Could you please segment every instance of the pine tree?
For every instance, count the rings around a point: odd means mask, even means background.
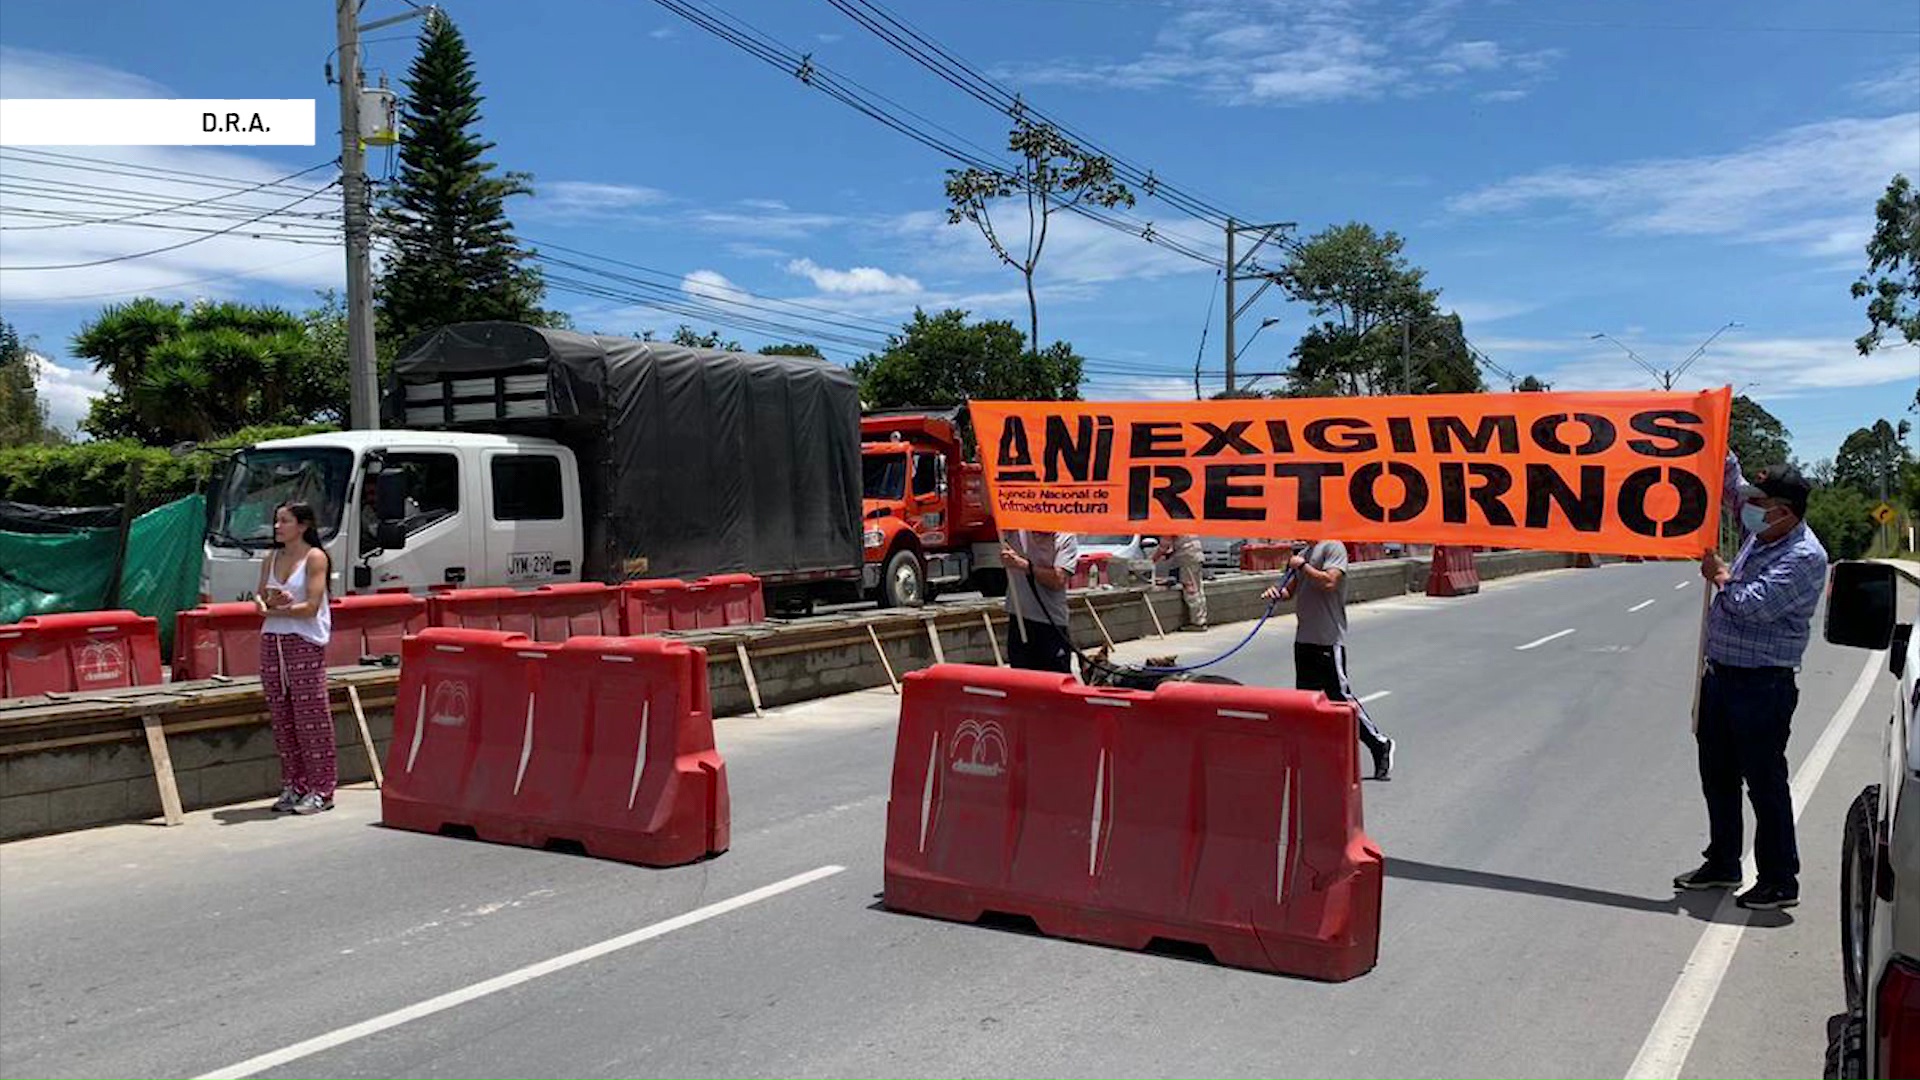
[[[0,319],[0,447],[31,445],[58,440],[56,434],[49,428],[46,405],[38,396],[35,380],[38,360],[19,338],[13,326]]]
[[[518,246],[504,208],[507,197],[532,193],[529,175],[499,172],[483,156],[495,146],[475,133],[483,100],[465,41],[448,16],[437,14],[431,18],[407,78],[398,178],[380,207],[384,234],[394,247],[377,288],[381,334],[398,350],[419,334],[448,323],[477,320],[549,321],[539,307],[544,287],[538,271],[526,265],[528,254]]]

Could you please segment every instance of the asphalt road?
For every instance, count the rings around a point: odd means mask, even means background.
[[[1815,643],[1808,653],[1791,754],[1797,770],[1829,731],[1801,782],[1820,774],[1801,819],[1803,906],[1748,919],[1721,908],[1718,894],[1674,896],[1668,879],[1697,863],[1705,827],[1687,725],[1700,585],[1691,566],[1646,564],[1514,578],[1457,601],[1410,598],[1354,608],[1352,677],[1380,723],[1401,742],[1395,780],[1366,786],[1367,828],[1388,856],[1380,966],[1368,976],[1335,986],[890,913],[877,907],[896,698],[876,691],[718,723],[733,796],[733,850],[702,865],[665,871],[382,829],[371,789],[346,790],[332,815],[277,819],[258,804],[195,815],[184,829],[124,826],[0,846],[0,1074],[199,1076],[237,1066],[279,1076],[1036,1075],[1625,1076],[1652,1040],[1681,1075],[1818,1076],[1827,1015],[1840,1010],[1836,907],[1840,823],[1849,799],[1875,776],[1892,692],[1874,656]],[[1291,685],[1290,622],[1280,619],[1224,667],[1241,679]],[[1221,652],[1245,635],[1246,625],[1122,647],[1131,658],[1178,648],[1189,661]],[[1704,936],[1722,944],[1742,928],[1721,981],[1696,961],[1684,994],[1673,991]],[[1842,708],[1855,685],[1866,685],[1864,709]]]

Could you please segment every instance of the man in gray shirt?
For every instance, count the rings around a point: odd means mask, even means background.
[[[1008,575],[1007,605],[1010,618],[1019,620],[1020,625],[1009,627],[1008,662],[1014,668],[1072,673],[1071,646],[1066,634],[1070,618],[1066,591],[1077,566],[1078,550],[1076,534],[1017,530],[1002,533],[1002,559]]]
[[[1291,581],[1267,590],[1264,598],[1286,600],[1298,596],[1294,653],[1297,689],[1322,691],[1330,700],[1350,702],[1356,709],[1360,738],[1373,757],[1375,780],[1389,780],[1396,742],[1378,729],[1351,688],[1347,675],[1346,638],[1348,620],[1346,611],[1348,554],[1340,541],[1323,540],[1309,543],[1290,558]]]

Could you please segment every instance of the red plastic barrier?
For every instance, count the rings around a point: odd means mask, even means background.
[[[425,833],[461,825],[488,841],[538,847],[557,841],[575,841],[595,856],[652,866],[680,865],[726,850],[730,842],[730,801],[724,762],[714,745],[703,650],[655,638],[576,637],[560,645],[538,643],[516,634],[434,628],[406,640],[382,801],[383,823]]]
[[[622,613],[622,633],[631,636],[654,635],[672,629],[671,617],[674,596],[686,588],[686,583],[678,579],[648,579],[628,582],[620,586]]]
[[[573,583],[541,586],[536,589],[480,588],[438,593],[428,598],[428,622],[435,627],[486,630],[519,633],[541,642],[561,642],[578,635],[618,635],[622,632],[621,621],[622,596],[619,590],[600,583]]]
[[[1240,569],[1249,572],[1268,572],[1284,570],[1292,554],[1291,546],[1281,544],[1243,544],[1240,550]]]
[[[259,641],[262,617],[251,602],[204,605],[177,613],[172,673],[175,681],[210,678],[215,675],[237,676],[256,675],[259,670]],[[401,639],[427,627],[427,600],[402,593],[379,593],[335,598],[331,603],[332,634],[326,652],[328,666],[353,666],[366,656],[399,655]]]
[[[1094,688],[1048,673],[942,664],[907,677],[901,709],[888,812],[883,900],[892,909],[969,922],[990,911],[1029,916],[1047,934],[1140,950],[1156,939],[1200,944],[1228,965],[1330,980],[1350,980],[1377,962],[1382,874],[1381,853],[1363,832],[1353,710],[1317,694],[1261,688],[1169,683],[1152,693]]]
[[[1080,557],[1076,564],[1075,572],[1069,580],[1069,588],[1081,589],[1112,584],[1111,565],[1111,555],[1107,553],[1090,553]]]
[[[678,631],[722,628],[765,621],[764,601],[759,580],[751,575],[731,574],[707,577],[687,584],[681,591],[668,593],[671,629]]]
[[[1476,594],[1480,589],[1480,580],[1477,570],[1474,551],[1470,548],[1445,546],[1436,546],[1433,550],[1427,594],[1431,596],[1449,597]]]
[[[16,624],[0,626],[0,697],[21,697],[51,692],[71,692],[156,684],[163,681],[157,621],[126,610],[107,611],[31,616]]]

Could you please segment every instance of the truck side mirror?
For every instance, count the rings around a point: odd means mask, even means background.
[[[406,517],[406,502],[409,495],[408,475],[403,470],[381,471],[373,478],[376,485],[376,512],[382,522],[398,522]]]
[[[949,483],[946,457],[935,457],[936,483],[936,489],[939,495],[946,496],[949,492]]]
[[[1888,649],[1895,638],[1897,578],[1893,567],[1873,563],[1845,561],[1833,565],[1824,634],[1828,642],[1837,645],[1877,650]]]
[[[386,551],[403,551],[407,543],[407,530],[403,521],[395,520],[381,520],[376,529],[376,542],[380,548]]]

